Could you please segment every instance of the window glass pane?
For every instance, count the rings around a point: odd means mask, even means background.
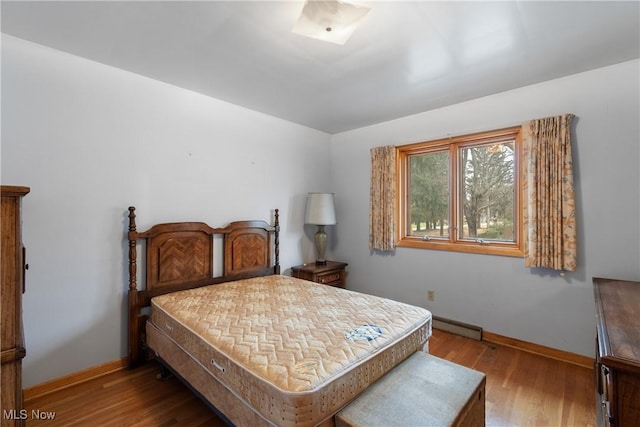
[[[410,172],[408,190],[408,203],[410,207],[407,224],[408,230],[406,230],[407,235],[422,237],[426,235],[432,238],[449,238],[449,201],[450,197],[449,182],[449,151],[441,151],[409,156],[409,163]]]
[[[460,148],[460,176],[461,192],[460,213],[462,226],[459,233],[460,239],[483,239],[489,241],[500,241],[515,242],[514,229],[515,192],[514,141],[509,141],[464,148]]]

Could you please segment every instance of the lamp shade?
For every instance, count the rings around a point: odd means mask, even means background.
[[[333,193],[309,193],[307,197],[305,220],[305,224],[324,225],[332,225],[336,224],[336,219],[334,199]]]

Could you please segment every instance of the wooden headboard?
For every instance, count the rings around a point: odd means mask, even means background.
[[[149,306],[152,297],[181,290],[247,278],[276,274],[280,274],[279,255],[279,210],[275,209],[273,226],[261,220],[233,222],[222,228],[213,228],[202,222],[186,222],[158,224],[143,232],[137,232],[135,207],[129,207],[129,225],[128,229],[129,251],[129,321],[128,364],[131,369],[144,360],[145,324],[148,316],[141,310]],[[146,267],[142,287],[138,288],[137,247],[140,242],[145,248],[145,261]],[[214,257],[215,236],[222,237],[222,257]],[[214,265],[217,259],[222,259],[223,266]]]

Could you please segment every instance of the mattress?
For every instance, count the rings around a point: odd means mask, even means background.
[[[173,293],[153,298],[150,323],[147,327],[148,346],[157,352],[156,347],[168,348],[159,341],[170,342],[242,402],[267,424],[282,426],[314,426],[324,423],[371,384],[416,351],[425,349],[431,332],[431,314],[428,310],[391,300],[310,282],[286,276],[275,275],[231,282]],[[170,360],[170,355],[159,355]]]

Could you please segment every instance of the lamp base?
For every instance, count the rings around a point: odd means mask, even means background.
[[[327,240],[327,235],[324,229],[324,225],[318,225],[318,229],[314,236],[314,240],[316,253],[316,265],[326,265],[326,262],[324,256]]]

